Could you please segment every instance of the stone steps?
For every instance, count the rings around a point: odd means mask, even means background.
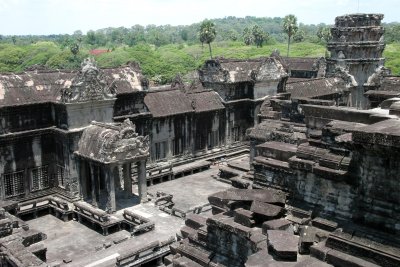
[[[362,259],[358,257],[355,257],[351,255],[332,249],[327,252],[326,259],[327,262],[337,267],[376,267],[381,266]]]
[[[290,167],[288,162],[274,159],[258,156],[254,158],[254,163],[252,164],[260,164],[268,168],[270,168],[273,170],[278,170],[287,172],[291,173],[292,171]]]
[[[347,255],[353,256],[355,258],[361,258],[369,262],[381,264],[385,266],[391,267],[400,266],[400,256],[399,249],[395,249],[381,244],[375,243],[369,239],[360,238],[350,234],[342,232],[336,231],[331,233],[326,242],[326,247],[336,250]],[[338,255],[343,255],[336,252],[332,257],[336,259]]]
[[[295,155],[297,150],[297,145],[295,145],[287,143],[272,141],[255,146],[258,152],[258,155],[261,155],[265,157],[272,158],[277,160],[286,161],[291,157]]]

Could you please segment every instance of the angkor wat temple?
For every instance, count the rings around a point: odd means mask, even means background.
[[[179,75],[169,86],[151,86],[135,62],[116,68],[100,69],[92,58],[85,60],[80,71],[54,71],[35,69],[21,73],[0,73],[0,266],[240,266],[400,266],[400,77],[392,75],[384,65],[383,51],[385,47],[381,14],[354,14],[337,17],[331,31],[333,39],[327,43],[330,58],[282,58],[277,51],[265,58],[246,60],[217,58],[206,61],[198,71],[198,79],[186,84]]]

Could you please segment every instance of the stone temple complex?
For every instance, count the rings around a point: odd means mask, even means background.
[[[0,73],[0,266],[11,267],[40,266],[79,266],[83,267],[130,266],[351,266],[400,266],[400,77],[391,75],[390,70],[384,67],[382,14],[353,14],[337,17],[331,30],[333,38],[327,45],[331,58],[282,58],[278,51],[261,59],[241,60],[218,58],[206,61],[198,71],[198,80],[185,84],[178,75],[170,86],[151,87],[137,64],[131,62],[118,68],[99,69],[93,59],[84,60],[79,71],[51,71],[35,69],[21,73]]]

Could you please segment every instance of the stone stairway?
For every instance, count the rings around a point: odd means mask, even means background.
[[[372,241],[363,237],[359,237],[360,234],[355,232],[348,233],[338,229],[329,235],[326,241],[310,247],[311,255],[321,260],[324,260],[333,265],[339,267],[368,267],[383,266],[391,267],[400,266],[400,248],[398,248]]]

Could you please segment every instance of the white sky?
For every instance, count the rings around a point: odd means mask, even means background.
[[[160,25],[168,24],[175,25],[186,25],[206,19],[221,18],[229,16],[243,17],[247,16],[268,17],[283,17],[288,14],[293,14],[298,17],[298,21],[307,24],[316,24],[320,23],[333,24],[336,16],[352,13],[381,13],[385,15],[384,22],[400,21],[400,0],[284,0],[243,0],[239,1],[233,0],[0,0],[0,35],[47,34],[55,34],[66,33],[71,34],[76,30],[89,31],[109,27],[130,27],[136,24],[145,25],[151,24]]]

